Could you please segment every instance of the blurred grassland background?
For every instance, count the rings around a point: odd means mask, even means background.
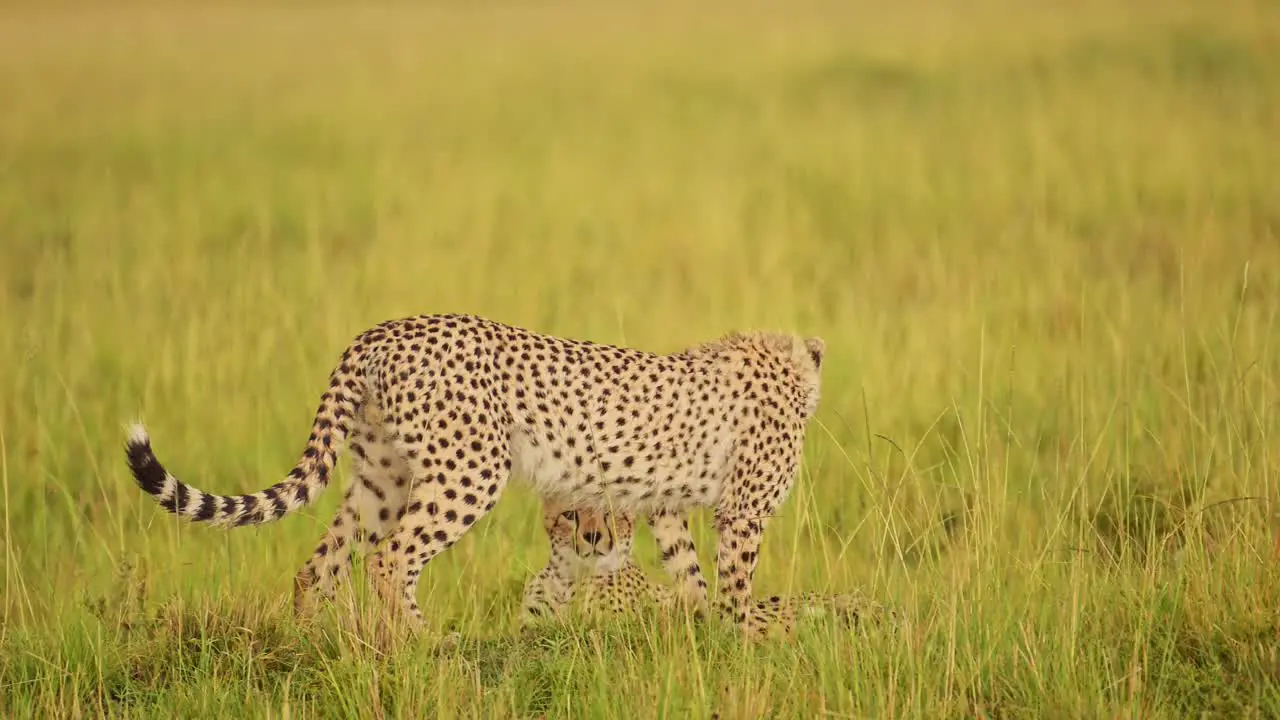
[[[0,715],[28,716],[471,717],[1275,717],[1280,715],[1280,577],[1273,549],[1280,459],[1276,335],[1280,295],[1280,8],[1275,2],[948,2],[632,3],[557,0],[535,3],[6,3],[0,12],[0,452],[4,513],[0,614]],[[299,630],[289,616],[292,575],[310,553],[342,494],[332,489],[310,510],[273,526],[226,532],[177,524],[134,487],[122,462],[123,423],[143,417],[165,462],[188,481],[220,493],[251,491],[278,480],[297,458],[330,367],[353,334],[391,316],[469,311],[541,331],[663,351],[742,327],[791,328],[827,339],[824,395],[795,491],[769,530],[757,574],[757,594],[857,589],[901,609],[912,625],[897,635],[806,625],[792,640],[745,646],[726,631],[659,619],[518,633],[520,587],[547,557],[535,497],[520,485],[465,540],[429,564],[419,594],[431,626],[418,649],[378,659],[338,630]],[[714,534],[703,512],[694,522],[704,569],[713,573]],[[663,580],[649,533],[635,543],[641,564]],[[463,633],[463,646],[437,656],[430,646],[448,629]]]

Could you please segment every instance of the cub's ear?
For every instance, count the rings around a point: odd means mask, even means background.
[[[805,340],[805,346],[813,362],[815,369],[821,369],[822,363],[825,350],[825,343],[820,337],[810,337]]]

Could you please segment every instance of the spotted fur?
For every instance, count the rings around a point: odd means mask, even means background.
[[[618,573],[630,574],[634,522],[628,513],[605,513],[592,508],[579,509],[571,507],[561,501],[543,502],[543,525],[549,540],[550,552],[546,565],[525,584],[521,621],[527,624],[540,619],[561,617],[572,601],[580,580],[594,576],[606,580]]]
[[[671,610],[677,608],[683,597],[671,588],[653,581],[631,558],[635,520],[630,513],[572,509],[552,503],[544,504],[543,520],[550,543],[550,556],[546,567],[526,584],[522,622],[526,625],[549,619],[562,619],[571,615],[600,619],[629,615],[646,609]],[[896,613],[860,593],[827,594],[806,592],[791,597],[773,596],[752,601],[747,619],[753,634],[792,634],[800,617],[831,617],[850,627],[896,621]]]
[[[745,629],[756,560],[766,524],[789,493],[797,471],[806,429],[819,401],[823,340],[773,332],[736,332],[684,350],[664,354],[549,336],[470,315],[425,315],[383,322],[356,336],[331,374],[301,458],[285,479],[256,494],[221,496],[192,487],[168,472],[154,454],[147,430],[134,426],[125,451],[137,484],[169,511],[191,520],[228,527],[272,522],[312,502],[327,485],[341,447],[350,447],[357,477],[330,528],[294,582],[300,610],[313,595],[331,596],[355,547],[372,553],[373,581],[390,614],[421,624],[415,589],[424,564],[455,543],[498,502],[512,474],[527,481],[543,500],[579,509],[609,509],[647,515],[666,540],[664,562],[683,597],[705,604],[707,592],[683,515],[693,507],[712,507],[716,517],[721,612]]]

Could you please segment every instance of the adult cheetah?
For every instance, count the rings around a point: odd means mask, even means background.
[[[415,631],[423,619],[414,595],[424,563],[454,544],[498,502],[512,474],[524,478],[541,498],[577,508],[618,509],[648,516],[678,590],[701,605],[707,592],[683,514],[693,507],[712,507],[716,516],[719,611],[747,632],[752,579],[765,526],[789,493],[797,471],[806,430],[819,402],[824,342],[819,338],[764,331],[734,332],[684,350],[663,354],[550,336],[471,315],[440,314],[389,320],[363,331],[346,347],[321,399],[303,455],[285,479],[256,494],[218,496],[186,484],[168,472],[154,454],[146,428],[134,425],[125,449],[136,482],[166,510],[191,520],[225,527],[268,523],[309,504],[329,483],[341,447],[347,442],[362,469],[375,464],[393,481],[377,484],[362,478],[294,583],[298,594],[330,594],[354,540],[376,548],[371,563],[373,582],[391,617],[405,619]],[[355,523],[345,511],[358,507]]]
[[[653,582],[630,556],[635,522],[631,513],[572,508],[553,502],[543,504],[543,524],[550,542],[550,555],[546,566],[526,583],[521,623],[526,626],[548,619],[559,618],[573,611],[594,618],[629,614],[646,607],[667,610],[677,607],[681,599],[670,587]],[[827,594],[806,592],[791,597],[773,596],[755,600],[749,604],[748,619],[754,634],[792,634],[800,617],[833,617],[849,627],[898,619],[894,611],[860,593]]]

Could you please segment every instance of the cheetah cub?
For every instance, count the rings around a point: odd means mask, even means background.
[[[621,612],[643,603],[654,603],[662,607],[671,607],[676,600],[676,594],[666,587],[650,583],[642,570],[632,562],[631,553],[634,522],[627,514],[612,514],[593,509],[575,509],[560,501],[543,502],[543,524],[550,544],[550,553],[546,566],[525,584],[521,621],[527,625],[543,619],[563,618],[570,609],[593,611],[601,608]]]
[[[573,508],[555,502],[543,504],[543,522],[550,544],[550,556],[545,567],[525,585],[522,620],[524,626],[548,619],[562,619],[571,613],[597,619],[632,613],[645,608],[675,609],[682,598],[669,587],[653,582],[631,559],[634,518],[628,513]],[[895,612],[858,593],[825,594],[808,592],[787,598],[776,596],[753,601],[748,620],[756,634],[792,634],[799,617],[833,617],[850,627],[896,620]]]
[[[577,509],[612,509],[649,517],[677,592],[701,606],[708,594],[683,517],[692,507],[713,507],[716,519],[719,611],[748,633],[753,573],[767,522],[787,498],[797,473],[807,427],[819,403],[824,343],[820,338],[764,331],[738,332],[674,352],[658,353],[551,336],[470,315],[444,314],[392,319],[363,331],[350,342],[329,377],[300,459],[284,479],[257,493],[223,496],[195,488],[169,472],[156,456],[147,429],[135,424],[126,443],[127,462],[138,485],[166,510],[190,520],[223,527],[271,523],[308,505],[327,487],[343,446],[352,451],[357,477],[331,526],[295,579],[295,606],[306,609],[315,598],[331,598],[354,546],[372,554],[369,574],[389,620],[404,620],[414,632],[423,622],[415,591],[427,562],[456,543],[497,504],[513,475],[528,483],[543,501],[561,501]]]

